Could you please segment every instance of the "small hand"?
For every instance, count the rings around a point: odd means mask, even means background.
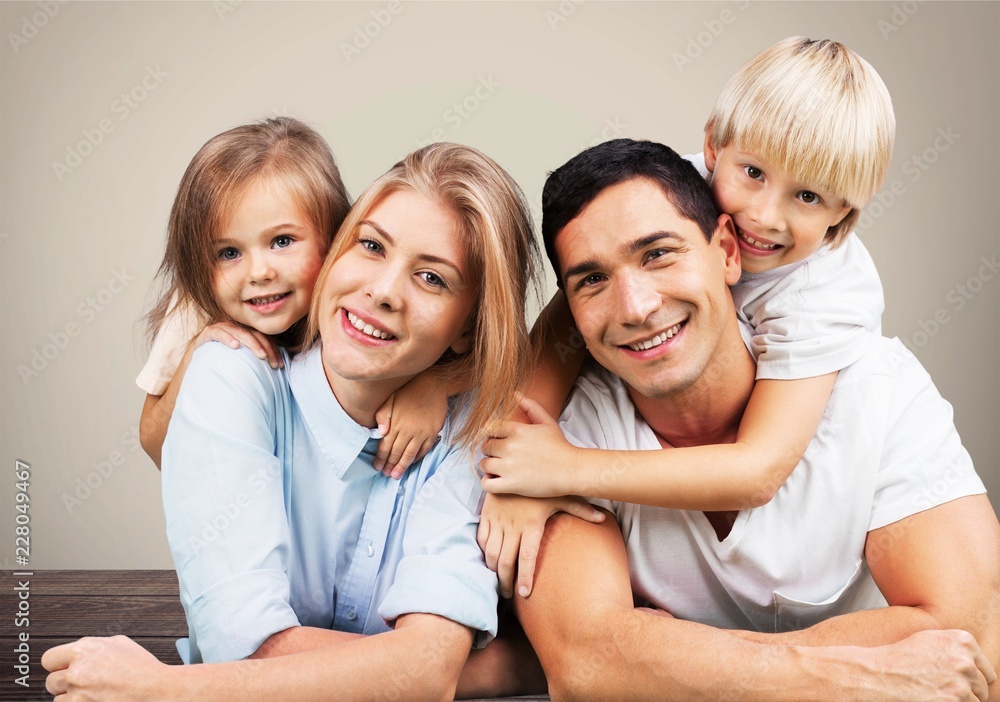
[[[108,638],[85,637],[77,641],[52,648],[43,654],[41,664],[50,672],[46,680],[46,689],[62,702],[89,702],[93,700],[112,702],[153,702],[156,693],[165,694],[164,682],[170,668],[159,661],[151,654],[129,638],[120,635]]]
[[[511,493],[531,497],[555,497],[570,493],[569,477],[576,466],[579,450],[565,439],[556,421],[534,400],[523,396],[518,402],[531,424],[512,421],[504,422],[496,435],[486,440],[481,448],[486,456],[478,465],[485,476],[482,481],[484,490],[491,493]]]
[[[399,479],[411,465],[424,457],[437,441],[448,411],[448,396],[443,392],[433,373],[426,373],[418,376],[391,396],[377,411],[375,417],[382,436],[373,466],[388,477]]]
[[[228,322],[221,322],[205,327],[195,340],[195,347],[199,346],[209,341],[219,341],[234,349],[238,349],[241,345],[246,347],[259,358],[268,362],[271,368],[278,368],[283,367],[282,357],[275,343],[266,335],[259,331]]]
[[[537,499],[511,495],[486,494],[477,536],[477,541],[485,556],[488,567],[498,573],[501,596],[509,599],[513,594],[513,584],[516,565],[518,596],[529,597],[532,588],[536,563],[548,518],[561,511],[594,523],[603,522],[605,514],[580,498],[571,496],[545,499]]]

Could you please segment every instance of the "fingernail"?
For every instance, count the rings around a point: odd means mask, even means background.
[[[239,341],[233,340],[228,343],[231,348],[238,349],[240,345]]]
[[[530,592],[529,588],[525,586],[521,586],[519,589],[519,595],[522,597],[526,597],[528,596]]]

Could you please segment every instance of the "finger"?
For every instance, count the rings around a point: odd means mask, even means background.
[[[276,345],[267,335],[255,329],[252,333],[258,343],[263,351],[270,366],[276,369],[283,366],[283,361]]]
[[[59,695],[67,692],[68,690],[66,678],[67,674],[65,670],[58,670],[49,674],[46,678],[45,687],[48,692],[54,695]]]
[[[488,568],[496,573],[498,564],[500,556],[503,538],[503,532],[500,530],[491,530],[484,554]]]
[[[605,513],[582,500],[572,499],[561,505],[561,510],[583,520],[593,523],[600,523],[604,521],[605,517]]]
[[[517,583],[519,596],[525,598],[529,596],[533,585],[533,580],[538,553],[544,533],[544,525],[540,528],[531,528],[524,531],[521,538],[518,560],[518,574]]]
[[[513,596],[513,586],[521,536],[515,536],[511,534],[505,534],[499,557],[497,571],[501,594],[506,600]]]
[[[208,341],[217,341],[226,345],[234,349],[238,349],[240,345],[240,341],[231,333],[218,325],[212,325],[204,329],[199,336],[200,343],[204,343]]]
[[[538,402],[527,396],[523,396],[519,402],[519,406],[526,415],[532,424],[557,424],[556,420],[550,415],[546,411]]]
[[[420,450],[422,443],[415,440],[411,439],[404,450],[400,459],[392,469],[391,477],[398,480],[406,470],[411,466]]]
[[[989,659],[978,646],[975,646],[974,661],[977,668],[981,672],[986,683],[989,685],[996,681],[997,676],[994,667]]]
[[[226,325],[226,329],[257,357],[262,360],[267,360],[267,354],[261,343],[252,331],[243,327],[235,325]]]
[[[386,460],[386,464],[383,469],[383,473],[388,477],[392,476],[393,470],[400,462],[406,450],[407,441],[403,440],[398,433],[394,435],[394,440],[390,451]]]
[[[490,521],[483,517],[480,521],[477,531],[477,543],[484,555],[485,556],[491,529]]]
[[[437,441],[437,435],[426,439],[421,443],[413,462],[421,461],[431,450]]]
[[[384,437],[390,432],[392,411],[394,402],[395,393],[388,398],[376,412],[375,417],[380,434]]]
[[[66,668],[70,665],[73,656],[72,643],[68,643],[51,648],[44,652],[41,659],[41,663],[44,668],[49,671],[56,671]]]

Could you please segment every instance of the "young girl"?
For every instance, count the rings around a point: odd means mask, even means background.
[[[182,379],[195,349],[211,339],[235,348],[244,345],[275,368],[282,364],[278,345],[294,353],[302,344],[305,318],[319,270],[335,233],[348,212],[351,203],[327,143],[317,132],[296,119],[280,117],[231,129],[209,140],[194,157],[183,176],[170,215],[167,247],[158,275],[165,283],[163,293],[146,319],[154,341],[148,361],[135,381],[147,394],[140,423],[140,438],[143,448],[159,468],[161,449]],[[398,478],[413,460],[429,451],[443,423],[448,396],[433,372],[389,400],[377,416],[384,437],[375,468]]]
[[[530,394],[542,401],[521,403],[531,425],[509,422],[484,448],[484,487],[488,492],[540,497],[571,494],[687,510],[730,511],[757,507],[770,501],[802,457],[817,429],[838,372],[863,356],[879,328],[884,298],[876,269],[860,240],[849,232],[862,207],[881,185],[891,156],[895,125],[888,89],[871,66],[842,44],[790,37],[753,58],[727,83],[707,124],[704,159],[689,158],[710,181],[718,207],[733,218],[745,272],[732,294],[741,319],[754,330],[751,345],[757,364],[757,384],[744,413],[736,443],[619,455],[570,446],[546,412],[557,415],[583,360],[582,344],[571,337],[572,323],[564,296],[559,292],[535,326],[543,358]],[[487,498],[479,535],[491,567],[513,562],[520,545],[519,595],[529,594],[538,539],[551,508],[546,500],[533,504],[507,496],[499,509]],[[684,332],[680,326],[633,345],[633,352],[647,352]],[[500,569],[501,591],[512,592],[513,566]],[[566,225],[544,222],[543,233]]]

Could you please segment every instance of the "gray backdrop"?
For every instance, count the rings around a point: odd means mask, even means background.
[[[330,142],[353,196],[407,152],[428,141],[445,139],[472,144],[497,158],[516,177],[537,207],[545,174],[591,143],[620,136],[660,140],[685,153],[700,149],[704,119],[724,81],[751,55],[788,34],[836,38],[857,50],[879,70],[893,95],[899,125],[895,154],[881,199],[870,206],[860,231],[882,274],[887,304],[883,331],[905,338],[955,409],[955,423],[999,507],[1000,314],[998,240],[1000,85],[1000,5],[992,3],[611,3],[570,1],[533,3],[349,4],[11,2],[0,5],[0,291],[2,413],[0,567],[15,568],[15,460],[30,464],[30,566],[36,568],[171,568],[160,503],[159,474],[137,445],[137,426],[143,395],[132,382],[146,355],[137,320],[151,301],[147,291],[163,251],[168,211],[182,171],[201,143],[224,129],[268,115],[290,114],[312,123]]]

